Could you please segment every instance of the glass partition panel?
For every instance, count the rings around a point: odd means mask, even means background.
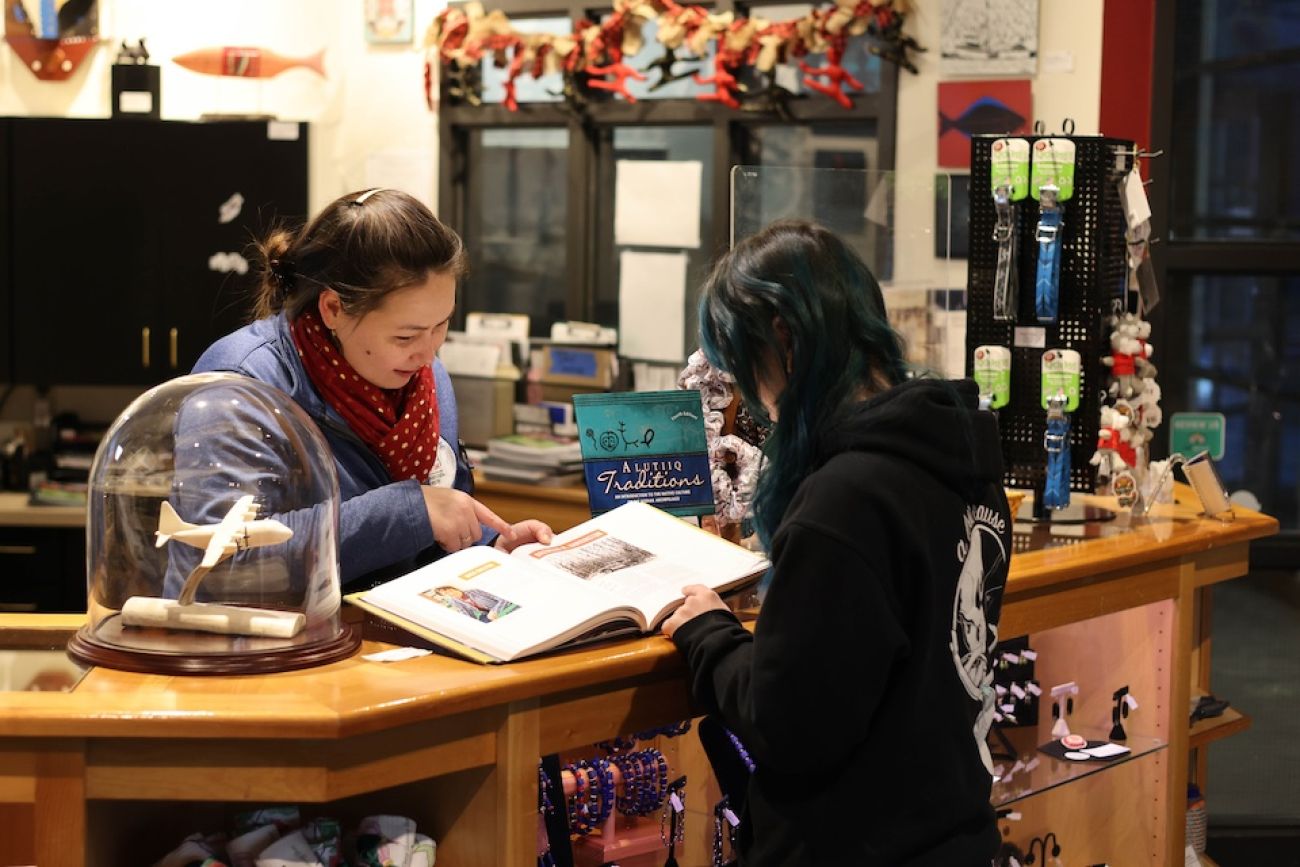
[[[890,319],[906,342],[909,362],[917,367],[950,376],[961,376],[965,368],[965,284],[964,251],[962,207],[966,198],[964,177],[923,173],[887,172],[852,169],[764,165],[735,167],[732,171],[732,245],[778,219],[810,219],[836,232],[861,256],[882,286]]]

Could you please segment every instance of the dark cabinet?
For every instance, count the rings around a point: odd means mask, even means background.
[[[12,374],[13,342],[10,338],[13,332],[11,325],[11,303],[12,297],[8,277],[11,262],[10,249],[10,208],[5,203],[9,202],[9,173],[3,169],[8,166],[9,128],[8,123],[0,122],[0,342],[0,382],[9,382]]]
[[[86,554],[84,528],[0,527],[0,612],[84,612],[86,608]]]
[[[16,118],[9,120],[9,237],[14,382],[45,384],[152,384],[186,373],[209,342],[245,321],[254,274],[242,265],[251,261],[250,246],[274,221],[301,222],[307,209],[307,126],[246,121],[206,123]]]

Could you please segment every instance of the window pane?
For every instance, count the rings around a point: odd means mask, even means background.
[[[1248,490],[1259,500],[1263,511],[1277,517],[1286,531],[1300,528],[1300,276],[1198,276],[1190,278],[1190,362],[1186,407],[1191,410],[1222,412],[1227,420],[1225,455],[1217,467],[1229,492]]]
[[[557,102],[562,100],[562,75],[557,72],[535,79],[526,71],[516,81],[516,99],[518,103],[533,102]],[[495,66],[493,57],[489,54],[481,60],[482,76],[482,99],[484,103],[502,103],[505,97],[504,86],[507,76],[507,68]],[[572,32],[572,25],[568,17],[549,17],[545,18],[511,18],[511,26],[520,33],[539,33],[566,35]]]
[[[613,230],[613,215],[617,206],[613,189],[609,190],[610,199],[601,205],[610,209],[599,230],[595,316],[599,324],[617,327],[619,323],[620,255],[626,251],[665,253],[683,253],[686,257],[686,289],[684,303],[681,363],[696,346],[696,325],[695,303],[698,289],[712,260],[712,177],[714,169],[712,158],[713,136],[711,127],[677,126],[616,127],[612,132],[612,153],[602,152],[602,173],[608,169],[610,181],[616,180],[618,160],[697,162],[701,164],[701,184],[698,215],[700,245],[696,248],[618,245]],[[666,189],[661,192],[666,200],[674,200],[685,192],[680,189]],[[637,208],[655,208],[653,201],[635,202]]]
[[[533,336],[546,336],[551,321],[564,319],[568,280],[566,241],[568,130],[563,128],[545,129],[494,129],[470,132],[469,200],[465,238],[471,268],[464,285],[463,310],[530,314]]]
[[[1173,175],[1172,233],[1178,238],[1300,238],[1300,173],[1295,170],[1296,155],[1300,149],[1300,23],[1300,3],[1247,0],[1190,0],[1178,4],[1175,54],[1173,124],[1170,153]]]

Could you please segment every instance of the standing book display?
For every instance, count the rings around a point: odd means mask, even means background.
[[[680,517],[710,515],[716,511],[700,392],[692,390],[669,391],[574,395],[574,412],[582,448],[582,457],[592,513],[596,515],[630,502],[648,503]]]
[[[1102,137],[1071,136],[1006,138],[978,135],[972,139],[968,287],[967,370],[979,380],[981,359],[1008,360],[995,394],[989,389],[990,404],[999,414],[1005,486],[1034,490],[1034,516],[1041,519],[1069,502],[1069,491],[1092,492],[1096,485],[1096,467],[1089,462],[1098,440],[1100,394],[1106,375],[1100,358],[1109,352],[1107,318],[1125,310],[1126,222],[1118,184],[1134,162],[1134,142]],[[1046,395],[1044,371],[1060,360],[1060,349],[1078,354],[1077,395]]]

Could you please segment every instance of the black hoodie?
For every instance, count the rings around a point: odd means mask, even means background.
[[[814,469],[799,487],[772,541],[772,577],[752,636],[726,612],[710,612],[681,626],[673,640],[689,662],[693,700],[739,736],[757,765],[748,787],[741,837],[743,865],[927,865],[988,867],[1000,840],[990,802],[991,768],[985,743],[993,709],[991,662],[1010,552],[1010,517],[1001,484],[1002,469],[995,416],[978,410],[975,384],[921,379],[894,388],[862,403],[818,439]]]

